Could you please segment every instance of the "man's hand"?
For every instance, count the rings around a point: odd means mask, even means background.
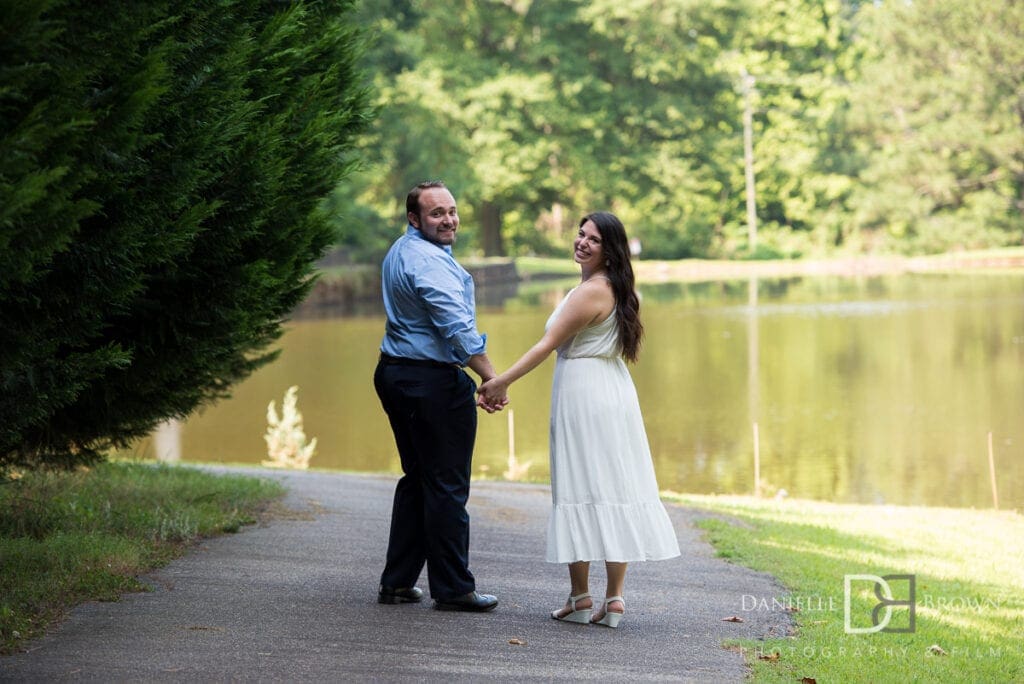
[[[477,405],[485,409],[488,413],[492,413],[502,410],[509,402],[507,394],[508,386],[497,378],[491,378],[479,387],[477,391],[478,396]]]

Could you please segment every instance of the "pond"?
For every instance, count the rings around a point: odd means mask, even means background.
[[[993,495],[989,462],[989,433],[1000,508],[1024,508],[1024,273],[826,277],[640,285],[646,338],[639,364],[630,367],[639,393],[661,489],[697,493],[753,493],[755,486],[754,456],[757,452],[762,494],[847,502],[992,507]],[[311,467],[400,473],[391,433],[371,384],[383,326],[383,315],[374,313],[355,316],[291,321],[280,343],[281,357],[235,388],[234,397],[203,410],[171,432],[173,447],[147,440],[135,449],[144,455],[179,447],[184,461],[257,463],[265,458],[266,405],[273,399],[279,408],[286,389],[296,384],[307,435],[319,439]],[[547,420],[553,358],[512,387],[510,412],[481,415],[473,475],[500,478],[509,468],[510,452],[528,480],[547,480]],[[497,367],[504,368],[536,341],[553,306],[576,281],[527,284],[479,310],[478,324],[489,335],[489,352]]]

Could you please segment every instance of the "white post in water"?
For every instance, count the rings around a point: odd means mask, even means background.
[[[744,155],[748,236],[748,248],[752,254],[757,249],[757,222],[754,169],[751,94],[756,82],[755,78],[742,67],[741,72],[741,83],[744,100],[743,125],[744,131]]]
[[[754,421],[753,426],[754,460],[754,492],[756,497],[761,497],[760,467],[759,442],[759,436],[758,423]]]
[[[159,424],[152,435],[153,447],[157,460],[161,462],[176,463],[180,461],[182,453],[181,444],[181,422],[176,419],[170,419]]]
[[[988,451],[988,459],[990,475],[990,482],[992,493],[994,507],[997,511],[999,509],[995,467],[994,463],[993,440],[992,433],[990,430],[987,437]]]
[[[510,466],[516,462],[515,451],[514,420],[514,411],[510,408],[508,411],[508,440],[509,460]]]

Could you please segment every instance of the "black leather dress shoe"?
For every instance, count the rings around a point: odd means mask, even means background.
[[[435,600],[434,608],[438,610],[455,611],[485,612],[492,610],[498,605],[498,600],[494,595],[482,594],[475,591],[451,599],[441,600]]]
[[[423,596],[423,592],[419,587],[403,588],[393,588],[382,585],[379,587],[378,602],[384,604],[413,603],[420,602]]]

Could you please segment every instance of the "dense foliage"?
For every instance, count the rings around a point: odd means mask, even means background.
[[[561,249],[580,215],[599,208],[615,211],[642,240],[644,257],[797,255],[845,250],[918,252],[1022,243],[1024,198],[1024,6],[1011,0],[860,2],[856,0],[443,0],[383,0],[362,5],[362,23],[375,27],[377,39],[365,62],[375,75],[381,115],[361,145],[374,164],[332,198],[346,247],[366,259],[379,256],[402,220],[404,191],[418,180],[443,176],[455,190],[463,208],[466,237],[487,254],[544,253]],[[744,196],[743,111],[752,109],[759,249],[749,250]]]
[[[97,0],[1,0],[0,13],[0,467],[45,462],[68,465],[95,459],[98,449],[146,434],[162,418],[186,415],[203,402],[225,395],[231,385],[273,357],[267,346],[279,335],[281,321],[308,290],[311,263],[336,236],[322,209],[322,200],[350,170],[352,137],[364,126],[369,104],[356,67],[359,42],[349,2],[254,2],[247,0],[101,2]]]
[[[1024,240],[1024,46],[1024,4],[1010,0],[951,2],[934,1],[893,4],[863,12],[863,30],[875,36],[860,79],[852,86],[848,133],[863,161],[851,207],[854,215],[851,225],[868,236],[887,238],[906,252],[935,251],[982,245],[1021,244]]]

